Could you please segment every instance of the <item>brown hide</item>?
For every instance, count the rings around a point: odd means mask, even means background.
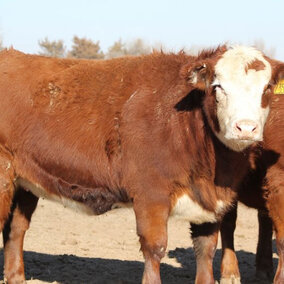
[[[248,169],[250,151],[235,152],[227,148],[214,135],[211,129],[218,131],[215,94],[212,85],[214,64],[227,48],[221,47],[209,52],[204,52],[197,58],[187,56],[183,53],[175,54],[154,53],[146,56],[124,58],[102,61],[55,59],[23,54],[13,50],[0,52],[0,127],[1,163],[4,174],[2,187],[8,181],[9,195],[1,201],[6,206],[0,206],[2,223],[7,217],[14,185],[18,186],[23,198],[14,200],[14,206],[7,226],[13,226],[22,219],[21,209],[32,200],[31,214],[25,218],[25,227],[18,234],[22,239],[37,201],[26,193],[23,188],[39,196],[45,196],[52,199],[65,199],[76,201],[87,206],[95,215],[109,211],[116,202],[133,202],[137,223],[137,230],[145,260],[143,283],[160,283],[159,270],[160,260],[165,253],[167,241],[167,219],[178,198],[187,193],[204,216],[216,215],[214,221],[219,221],[236,196],[237,186]],[[203,262],[196,279],[203,284],[202,271],[207,269],[212,284],[213,278],[211,263],[217,239],[218,224],[210,224],[210,231],[213,235],[202,252],[208,247],[212,253],[210,262],[197,251],[198,263]],[[192,69],[204,79],[205,92],[195,89],[190,81]],[[21,247],[20,241],[10,239],[6,236],[8,263],[14,260],[9,248],[16,244]],[[11,283],[15,274],[12,268],[7,268],[5,274]],[[206,59],[206,70],[198,66]],[[198,246],[204,243],[202,239],[194,241]],[[23,271],[23,266],[19,264],[15,269]],[[23,281],[25,275],[21,274],[18,278]],[[217,208],[218,201],[222,202],[221,208]]]
[[[38,184],[51,193],[58,195],[74,196],[83,195],[88,199],[96,200],[96,194],[91,192],[90,188],[97,188],[100,193],[104,188],[103,199],[110,203],[114,203],[114,199],[119,199],[127,201],[124,191],[122,176],[123,166],[127,172],[131,167],[131,161],[124,166],[125,161],[121,158],[126,154],[128,146],[122,137],[129,135],[134,139],[139,140],[138,133],[131,133],[123,126],[132,122],[134,115],[138,115],[141,109],[147,111],[147,103],[149,103],[168,89],[172,80],[179,81],[178,76],[180,66],[186,59],[185,55],[176,56],[156,56],[120,59],[109,61],[99,61],[95,62],[83,61],[60,60],[33,56],[27,56],[12,50],[1,53],[0,66],[1,71],[0,80],[3,110],[2,114],[5,118],[0,122],[1,134],[1,141],[14,155],[13,165],[17,175]],[[131,107],[131,96],[139,97],[139,93],[148,94],[150,102],[144,102],[135,109]],[[175,89],[180,90],[179,97],[185,94],[184,85]],[[159,120],[159,111],[157,107],[155,114]],[[141,118],[145,117],[146,113],[140,113]],[[132,161],[138,158],[133,155]]]
[[[0,77],[1,111],[0,132],[1,142],[13,155],[12,165],[17,176],[41,186],[48,194],[61,195],[87,204],[97,214],[105,212],[117,201],[127,202],[146,190],[150,192],[161,187],[174,196],[192,187],[190,194],[193,199],[197,199],[204,208],[214,211],[218,199],[229,201],[232,192],[218,191],[214,184],[215,175],[221,178],[218,182],[223,186],[221,174],[215,173],[215,157],[211,134],[200,106],[202,95],[198,95],[199,106],[195,106],[192,102],[187,106],[190,110],[180,110],[177,106],[191,91],[190,85],[179,77],[181,67],[193,59],[182,54],[176,55],[167,55],[158,53],[143,57],[118,59],[105,61],[63,60],[22,54],[13,50],[1,52],[0,59]],[[241,155],[225,150],[229,154],[240,158],[226,158],[232,166],[239,162]],[[229,169],[227,176],[230,183],[224,186],[231,186],[236,179]],[[226,149],[217,141],[218,148]]]

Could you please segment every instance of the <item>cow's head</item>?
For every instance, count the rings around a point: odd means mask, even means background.
[[[187,77],[193,88],[201,90],[205,92],[205,97],[203,107],[208,121],[215,134],[225,145],[234,150],[241,151],[256,141],[261,141],[263,138],[263,130],[269,111],[269,101],[272,85],[275,81],[272,77],[277,75],[272,69],[272,65],[266,57],[259,51],[252,47],[238,46],[227,48],[226,46],[222,46],[211,52],[207,51],[200,54],[195,61],[190,63],[183,69],[182,74]]]

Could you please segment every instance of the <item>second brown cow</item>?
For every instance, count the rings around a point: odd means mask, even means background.
[[[272,253],[272,246],[271,242],[272,236],[272,220],[276,235],[276,243],[279,256],[278,267],[274,279],[274,283],[284,283],[284,198],[284,99],[284,82],[282,81],[282,86],[278,85],[275,91],[272,91],[270,95],[272,99],[270,114],[264,132],[264,142],[255,149],[254,148],[255,161],[247,174],[238,191],[238,199],[248,206],[253,207],[258,209],[259,230],[259,240],[257,248],[256,261],[256,274],[257,278],[269,279],[273,276]],[[227,213],[222,223],[221,229],[223,249],[223,255],[221,272],[223,283],[230,283],[234,280],[240,279],[236,256],[234,252],[233,236],[236,220],[236,207],[231,212]]]

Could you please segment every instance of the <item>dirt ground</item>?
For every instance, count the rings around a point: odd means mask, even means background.
[[[116,209],[100,216],[89,216],[74,212],[58,204],[44,200],[40,200],[25,239],[25,264],[27,283],[69,283],[120,283],[140,283],[143,269],[143,257],[139,249],[139,243],[136,235],[134,214],[132,208],[124,208]],[[194,283],[195,271],[195,260],[189,233],[189,225],[185,220],[170,218],[168,231],[169,237],[167,255],[163,260],[161,268],[162,281],[167,284]],[[258,283],[254,280],[255,264],[255,256],[258,226],[257,222],[256,211],[239,205],[239,215],[235,237],[235,245],[239,261],[242,278],[242,283]],[[220,259],[221,253],[219,244],[214,263],[215,280],[220,278]],[[278,261],[274,242],[274,268]],[[3,252],[1,249],[0,262],[0,267],[3,268]]]

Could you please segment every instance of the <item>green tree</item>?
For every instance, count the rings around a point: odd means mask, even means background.
[[[74,36],[73,39],[73,43],[71,51],[69,51],[68,56],[69,57],[77,58],[94,59],[100,59],[104,58],[104,53],[100,50],[100,46],[99,41],[95,42],[89,39],[85,38],[79,38],[78,36]]]
[[[62,40],[54,41],[50,41],[46,36],[43,40],[39,40],[38,43],[42,51],[38,53],[41,55],[53,57],[57,57],[61,58],[65,56],[65,48],[64,44]]]
[[[114,58],[124,56],[127,54],[127,50],[125,46],[125,42],[124,44],[120,38],[119,40],[115,42],[112,46],[108,48],[107,58]]]

